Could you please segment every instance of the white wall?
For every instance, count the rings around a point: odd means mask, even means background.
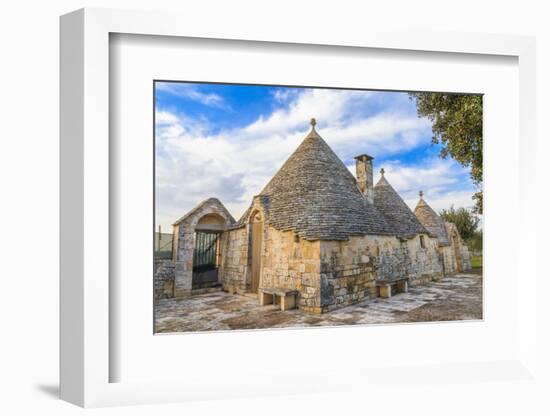
[[[550,112],[550,31],[543,1],[494,1],[464,0],[459,2],[427,1],[391,1],[363,2],[342,0],[327,2],[270,1],[233,1],[103,0],[73,1],[63,0],[3,1],[0,11],[0,82],[0,118],[1,122],[0,175],[2,182],[0,245],[2,340],[0,344],[1,393],[0,408],[3,414],[30,414],[37,411],[46,414],[71,414],[81,410],[52,398],[57,394],[58,354],[58,16],[83,6],[149,9],[182,10],[194,19],[204,19],[205,24],[212,24],[212,17],[235,19],[235,32],[245,33],[247,25],[261,25],[264,20],[279,21],[282,27],[298,25],[306,30],[309,25],[324,25],[329,30],[338,30],[339,25],[360,29],[363,25],[430,28],[441,30],[537,35],[538,63],[538,86],[539,172],[532,171],[533,179],[549,179],[546,158],[549,153],[549,139],[544,142],[539,137],[550,137],[546,121]],[[393,411],[415,409],[425,414],[438,413],[461,414],[475,408],[475,414],[543,414],[542,392],[500,383],[475,390],[466,385],[434,386],[433,392],[412,392],[406,397],[394,398],[387,403]],[[340,392],[330,397],[274,398],[240,401],[167,405],[155,408],[155,413],[184,412],[192,415],[207,411],[218,414],[249,413],[276,414],[282,407],[310,414],[353,414],[367,403],[371,406],[383,406],[384,400],[346,395]],[[98,410],[102,414],[148,414],[153,410],[149,407]],[[548,221],[539,225],[539,247],[542,251],[542,235],[548,235]],[[550,316],[548,303],[539,302],[541,311]],[[541,355],[542,364],[548,369],[548,355]],[[548,282],[545,288],[537,288],[539,293],[550,293]],[[539,204],[541,217],[545,209],[542,199]],[[545,350],[550,351],[546,334]],[[548,188],[540,181],[538,189]],[[432,399],[426,400],[429,393],[433,394]]]

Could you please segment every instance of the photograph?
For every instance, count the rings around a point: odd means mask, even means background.
[[[167,333],[447,321],[482,320],[482,178],[482,95],[435,92],[420,92],[166,81],[154,81],[155,216],[154,245],[154,333]]]
[[[548,267],[550,224],[547,220],[550,138],[550,27],[543,3],[478,1],[445,4],[431,0],[379,2],[266,2],[208,0],[199,2],[100,0],[83,2],[25,0],[5,3],[2,14],[3,144],[3,299],[4,333],[0,414],[70,416],[93,408],[94,416],[233,415],[338,415],[370,413],[417,415],[550,415],[550,313]]]

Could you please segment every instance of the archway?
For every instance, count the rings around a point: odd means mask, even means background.
[[[251,240],[251,282],[250,289],[252,293],[258,293],[260,283],[261,269],[261,259],[263,235],[263,220],[259,210],[252,213],[250,218]]]
[[[195,228],[193,249],[192,288],[195,289],[211,287],[218,283],[218,273],[220,261],[220,236],[224,229],[225,219],[217,214],[207,214],[200,218]]]
[[[209,198],[198,205],[174,223],[174,281],[175,285],[174,296],[178,298],[185,298],[193,293],[193,263],[197,264],[198,259],[195,255],[195,244],[200,238],[196,232],[214,233],[218,238],[214,245],[211,240],[204,248],[216,249],[213,257],[209,252],[210,258],[216,260],[207,262],[217,271],[211,273],[210,277],[205,277],[207,282],[212,285],[213,278],[219,279],[217,270],[223,256],[223,249],[219,241],[219,234],[224,232],[227,228],[235,222],[232,216],[217,198]],[[195,283],[200,283],[200,276],[198,282],[195,278]]]

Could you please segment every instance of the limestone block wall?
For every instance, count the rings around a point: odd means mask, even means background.
[[[320,241],[309,241],[297,238],[293,231],[280,231],[269,225],[264,228],[264,244],[262,248],[262,268],[260,280],[260,287],[277,287],[300,291],[298,304],[301,309],[313,312],[320,312]]]
[[[170,259],[156,259],[154,266],[154,299],[156,300],[168,298],[172,298],[174,295],[174,262]]]
[[[468,248],[465,244],[461,244],[461,255],[463,263],[463,271],[467,271],[472,269],[471,264],[471,253],[470,253]]]
[[[363,299],[376,297],[375,279],[379,276],[385,276],[394,273],[406,273],[406,267],[404,263],[406,260],[400,248],[399,242],[395,237],[375,236],[362,236],[358,237],[352,237],[347,241],[321,241],[321,312],[327,312],[359,301]]]
[[[224,290],[230,293],[237,293],[241,294],[247,292],[248,258],[249,238],[248,236],[247,227],[243,227],[230,230],[223,233],[221,242],[222,252],[222,261],[219,276]]]
[[[447,274],[455,273],[457,271],[454,250],[452,246],[443,246],[439,248],[444,265],[444,273]]]
[[[410,269],[410,259],[407,244],[400,241],[394,237],[390,237],[382,240],[378,238],[376,239],[375,252],[380,254],[373,259],[376,272],[377,279],[387,279],[407,277]]]
[[[376,298],[376,279],[389,279],[403,277],[408,277],[410,283],[415,284],[442,277],[442,266],[440,262],[437,239],[424,236],[425,248],[421,247],[419,235],[409,240],[403,241],[391,236],[367,236],[352,237],[347,241],[321,241],[321,311],[325,312],[358,302],[366,298]]]
[[[403,243],[406,247],[406,251],[410,262],[408,266],[407,275],[411,284],[419,283],[423,283],[443,277],[443,266],[441,262],[441,257],[438,248],[439,243],[437,238],[431,238],[427,235],[423,235],[424,243],[424,247],[422,247],[419,234],[413,238]]]
[[[456,262],[462,262],[462,270],[464,271],[471,270],[471,255],[468,248],[464,243],[461,237],[455,224],[447,222],[446,221],[445,225],[448,236],[451,243],[451,246],[445,249],[451,251],[448,255],[451,259],[452,266],[447,271],[447,263],[445,264],[446,268],[446,273],[452,273],[460,271]],[[460,258],[457,258],[457,250],[459,253]],[[458,248],[453,247],[457,243]]]
[[[174,285],[175,287],[174,291],[175,297],[185,297],[191,295],[192,285],[193,251],[194,243],[194,227],[189,224],[181,224],[178,228],[178,233],[179,233],[177,241],[176,258],[174,259],[175,281]]]
[[[461,244],[459,249],[461,259],[457,259],[455,254],[455,250],[453,246],[448,246],[440,247],[440,251],[444,262],[445,274],[450,274],[459,272],[457,261],[462,261],[462,270],[465,271],[471,270],[471,254],[468,249],[465,245]]]
[[[308,311],[320,312],[320,278],[319,274],[320,266],[320,242],[295,239],[295,234],[291,231],[280,231],[268,225],[264,225],[261,258],[261,264],[260,287],[276,287],[299,291],[298,300],[299,307]],[[226,231],[223,236],[224,258],[223,267],[221,271],[221,280],[225,291],[232,293],[244,293],[250,290],[250,277],[251,260],[249,254],[249,226]]]

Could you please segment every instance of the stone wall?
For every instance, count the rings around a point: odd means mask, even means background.
[[[455,273],[457,270],[456,261],[453,246],[443,246],[439,248],[444,266],[444,274],[450,274]]]
[[[441,277],[443,270],[441,265],[437,239],[424,235],[424,247],[421,247],[419,235],[410,240],[402,241],[392,236],[362,236],[352,237],[347,241],[308,241],[300,239],[291,231],[279,231],[268,225],[264,227],[263,236],[260,287],[280,287],[299,291],[298,302],[299,307],[307,312],[320,313],[325,312],[358,302],[366,298],[376,298],[376,279],[387,279],[399,277],[408,277],[411,284],[420,283]],[[246,226],[225,232],[223,236],[223,253],[222,282],[225,290],[231,293],[244,293],[250,290],[249,230]]]
[[[409,283],[413,285],[417,283],[425,283],[443,277],[443,266],[441,263],[441,256],[438,248],[439,244],[437,238],[431,238],[427,235],[423,235],[424,247],[421,246],[420,235],[418,235],[402,244],[406,247],[406,253],[409,260],[407,271],[407,277],[409,277]]]
[[[468,248],[465,244],[461,244],[461,255],[463,263],[463,271],[467,271],[472,269],[471,264],[471,253],[470,253]]]
[[[455,250],[453,246],[444,246],[439,248],[441,255],[442,260],[444,263],[444,273],[447,274],[457,273],[458,271],[457,259],[455,254]],[[460,249],[462,265],[462,270],[465,271],[471,270],[471,255],[466,245],[461,245]]]
[[[350,237],[349,241],[322,241],[321,246],[321,312],[327,312],[359,301],[363,299],[376,297],[375,279],[379,276],[392,275],[396,273],[403,276],[406,271],[404,264],[405,260],[399,246],[399,242],[395,237],[373,236],[366,236]]]
[[[348,241],[321,241],[321,312],[325,312],[358,302],[366,298],[376,298],[376,279],[393,279],[407,276],[412,284],[440,278],[442,274],[442,267],[439,261],[439,255],[437,247],[437,239],[424,236],[425,248],[421,247],[418,234],[412,239],[403,241],[391,236],[366,236],[351,237]]]
[[[155,259],[154,282],[154,296],[155,300],[170,298],[174,296],[174,262],[170,259]]]
[[[298,238],[293,231],[281,232],[268,225],[264,230],[264,243],[262,253],[262,269],[260,281],[260,287],[276,287],[300,291],[298,302],[300,308],[309,311],[316,312],[320,311],[320,261],[320,241],[309,241]]]
[[[299,291],[298,302],[300,308],[310,311],[320,311],[320,281],[319,272],[320,242],[296,239],[295,234],[291,231],[281,232],[268,225],[264,225],[261,258],[260,288],[265,287],[276,287]],[[247,226],[227,231],[223,234],[224,259],[221,279],[224,290],[230,293],[244,293],[250,290],[251,283],[250,269],[251,261],[248,250],[249,244],[249,228]]]
[[[220,279],[224,290],[230,293],[237,293],[241,294],[245,293],[248,289],[247,283],[248,279],[248,254],[249,240],[247,226],[235,229],[229,230],[223,233],[221,242],[222,252],[222,259],[220,271]]]
[[[468,248],[464,243],[455,224],[446,222],[445,225],[451,246],[447,247],[443,250],[448,258],[445,264],[446,270],[445,268],[446,273],[451,273],[458,272],[460,269],[457,262],[461,262],[462,270],[465,271],[471,270],[471,255]],[[459,258],[457,258],[457,250],[459,254]],[[454,247],[456,243],[458,247]]]

